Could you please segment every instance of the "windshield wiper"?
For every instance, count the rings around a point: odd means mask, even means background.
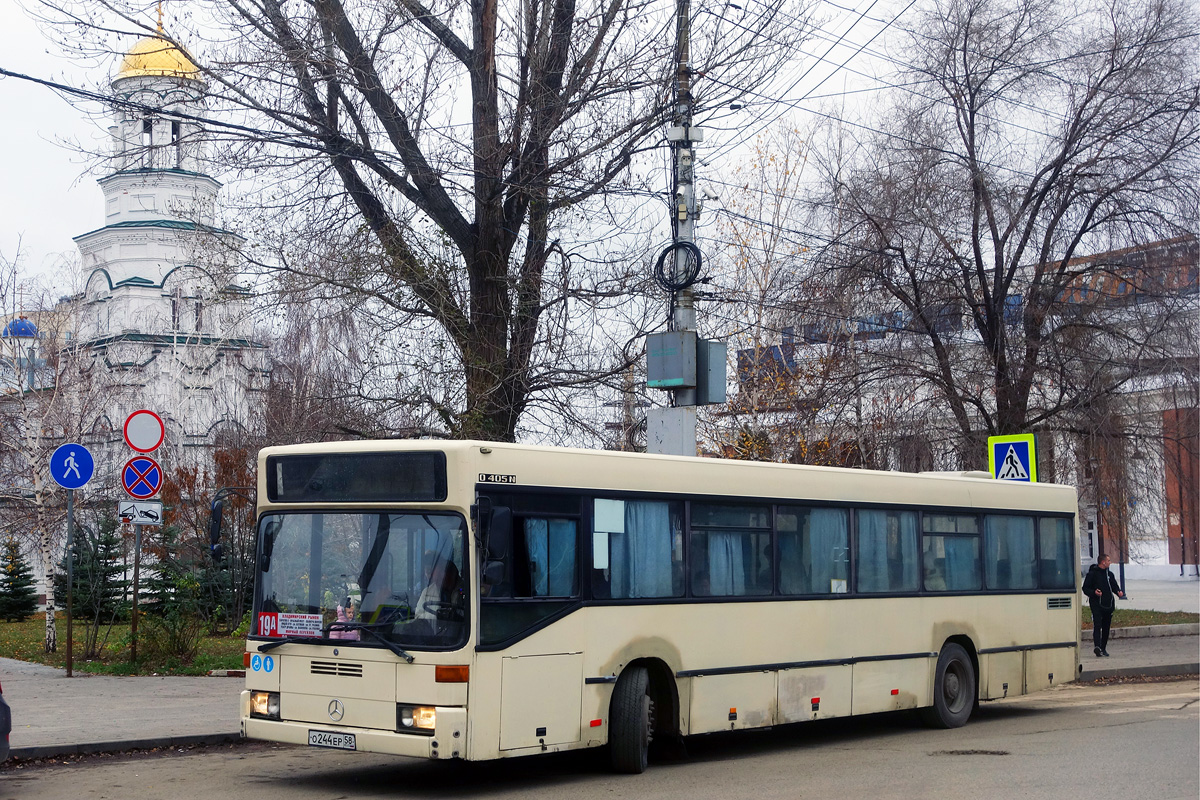
[[[405,659],[407,663],[413,663],[415,658],[377,631],[376,628],[384,626],[391,627],[391,623],[378,623],[344,622],[332,622],[328,630],[360,630],[369,634],[399,657]]]
[[[262,644],[257,648],[259,652],[265,652],[283,645],[293,643],[301,643],[310,644],[316,642],[321,643],[328,641],[328,637],[286,637]]]

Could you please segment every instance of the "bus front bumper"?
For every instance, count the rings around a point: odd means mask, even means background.
[[[400,733],[394,731],[290,720],[271,720],[243,715],[241,720],[242,736],[249,739],[313,746],[320,749],[327,748],[435,759],[466,758],[466,708],[437,707],[437,724],[433,735]],[[353,746],[348,746],[349,736],[353,736]]]

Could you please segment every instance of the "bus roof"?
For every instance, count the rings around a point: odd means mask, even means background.
[[[415,451],[444,451],[453,472],[505,477],[498,490],[522,487],[575,488],[598,491],[661,493],[773,499],[931,505],[935,506],[1007,508],[1075,513],[1078,495],[1073,487],[1055,484],[1033,484],[995,480],[987,472],[901,472],[568,448],[463,440],[360,440],[271,447],[261,451],[260,457],[307,454]]]

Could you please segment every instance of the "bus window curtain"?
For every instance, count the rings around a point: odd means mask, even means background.
[[[575,566],[576,529],[574,521],[557,519],[526,519],[525,524],[526,546],[529,557],[532,597],[569,597],[576,595]]]
[[[1039,544],[1041,561],[1040,584],[1042,588],[1074,588],[1074,575],[1073,534],[1069,520],[1054,518],[1045,518],[1040,521],[1040,540]]]
[[[912,513],[865,510],[858,510],[857,514],[858,522],[858,590],[864,592],[915,591],[919,583],[917,546],[916,515]]]
[[[848,551],[846,513],[840,509],[814,509],[809,514],[809,573],[811,577],[810,593],[820,595],[832,593],[834,581],[846,581],[846,555]]]
[[[945,552],[945,581],[947,590],[956,591],[977,590],[981,588],[981,575],[978,537],[956,536],[943,537]]]
[[[777,543],[779,558],[779,590],[782,595],[801,595],[810,593],[807,576],[804,567],[805,556],[801,542],[803,522],[798,519],[797,524],[801,531],[779,531],[777,535]]]
[[[987,569],[988,587],[994,589],[1031,589],[1036,587],[1034,528],[1034,521],[1032,517],[989,515],[985,519],[985,546],[987,557]]]
[[[811,573],[812,578],[810,592],[822,594],[833,592],[833,580],[846,580],[848,541],[847,511],[839,509],[827,509],[819,508],[812,511],[809,517]]]
[[[630,501],[625,503],[625,534],[611,534],[611,597],[616,598],[672,597],[672,568],[670,511],[668,503]]]
[[[549,548],[548,523],[543,519],[527,519],[525,523],[525,531],[526,547],[528,555],[531,591],[531,596],[547,596],[549,584],[548,574]]]
[[[714,531],[709,531],[707,535],[709,576],[712,596],[741,596],[746,594],[743,542],[744,534]]]

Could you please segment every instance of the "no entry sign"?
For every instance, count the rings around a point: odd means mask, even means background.
[[[130,448],[140,453],[147,453],[152,452],[162,444],[165,434],[165,426],[161,418],[153,411],[143,409],[134,412],[127,417],[123,429],[124,439]]]

